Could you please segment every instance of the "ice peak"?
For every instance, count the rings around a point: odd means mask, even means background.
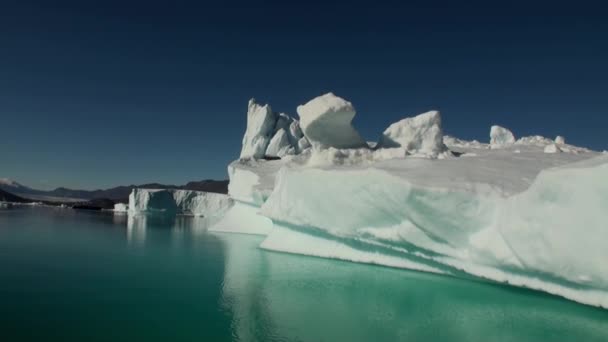
[[[506,128],[496,125],[492,125],[490,132],[490,142],[491,148],[498,148],[503,147],[514,144],[516,140],[512,132]]]
[[[384,132],[379,142],[378,146],[387,148],[396,147],[401,147],[412,153],[421,153],[435,155],[445,150],[445,146],[443,142],[443,133],[441,123],[441,116],[439,111],[433,110],[412,117],[408,117],[390,125]]]
[[[324,115],[324,114],[342,112],[352,112],[353,118],[356,112],[356,111],[352,103],[342,98],[337,96],[331,92],[317,97],[304,104],[297,107],[297,111],[301,119],[304,120],[304,117],[316,117]]]
[[[341,148],[352,148],[367,147],[366,143],[360,135],[354,128],[351,123],[356,113],[355,109],[351,102],[337,96],[330,92],[315,98],[303,105],[297,106],[297,112],[300,118],[300,125],[304,134],[315,148],[326,148],[330,147]]]

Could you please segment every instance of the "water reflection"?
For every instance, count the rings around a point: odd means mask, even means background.
[[[183,217],[166,218],[160,217],[127,217],[117,218],[110,212],[23,208],[0,216],[0,316],[3,341],[230,341],[232,319],[218,308],[224,272],[223,246],[217,237],[202,232],[206,221]],[[136,248],[126,242],[129,235]]]
[[[173,241],[181,240],[187,235],[193,234],[196,235],[204,234],[210,225],[216,221],[202,217],[197,217],[178,215],[139,214],[114,214],[114,222],[120,224],[126,222],[126,230],[127,240],[130,244],[137,245],[143,245],[146,241],[146,230],[151,229],[170,230]]]
[[[225,246],[225,270],[222,291],[222,308],[231,312],[233,335],[237,341],[393,341],[400,340],[423,341],[478,341],[482,340],[519,341],[537,341],[541,340],[562,341],[582,340],[587,341],[608,341],[608,312],[530,291],[406,271],[269,252],[257,249],[261,238],[239,235],[217,234]]]

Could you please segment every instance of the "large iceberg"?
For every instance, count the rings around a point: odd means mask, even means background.
[[[608,156],[538,136],[526,137],[516,140],[511,132],[498,126],[492,128],[491,144],[485,144],[443,136],[439,114],[432,112],[391,125],[384,135],[394,143],[382,142],[373,149],[368,148],[350,124],[354,110],[349,102],[329,94],[322,100],[316,99],[298,109],[304,134],[316,149],[279,160],[240,159],[229,165],[229,194],[235,204],[211,230],[267,235],[261,245],[264,249],[397,267],[468,278],[472,277],[540,290],[590,305],[608,307],[608,267],[603,261],[608,259],[608,250],[601,244],[608,239],[607,216],[604,209],[608,204]],[[544,153],[554,147],[566,153]]]
[[[233,205],[233,201],[228,195],[198,191],[167,189],[133,189],[129,197],[129,213],[133,214],[146,213],[180,214],[209,217],[220,217]]]

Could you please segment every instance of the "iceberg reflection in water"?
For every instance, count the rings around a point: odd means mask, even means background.
[[[155,216],[113,217],[110,213],[40,208],[18,208],[0,213],[0,323],[4,341],[98,341],[296,341],[567,341],[608,341],[608,311],[582,305],[537,292],[416,272],[266,251],[259,248],[262,236],[207,232],[207,219],[178,216]]]
[[[257,247],[263,237],[216,233],[225,246],[225,269],[221,302],[222,307],[231,313],[233,334],[238,341],[393,341],[400,340],[423,341],[464,341],[487,340],[514,341],[570,341],[578,339],[588,341],[601,341],[608,338],[606,326],[608,312],[565,301],[556,297],[533,291],[402,270],[264,251]]]

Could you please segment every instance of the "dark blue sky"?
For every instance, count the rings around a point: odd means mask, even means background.
[[[245,125],[247,100],[252,97],[271,104],[275,110],[295,114],[296,106],[330,90],[354,103],[358,111],[354,124],[368,140],[375,140],[391,122],[431,109],[442,110],[445,132],[463,138],[487,141],[491,123],[510,127],[517,136],[539,134],[548,136],[565,135],[569,143],[608,150],[608,20],[601,2],[471,2],[440,1],[402,2],[273,2],[95,1],[2,1],[0,5],[0,177],[8,177],[34,187],[94,188],[153,181],[175,183],[208,178],[226,178],[226,164],[238,157]]]

